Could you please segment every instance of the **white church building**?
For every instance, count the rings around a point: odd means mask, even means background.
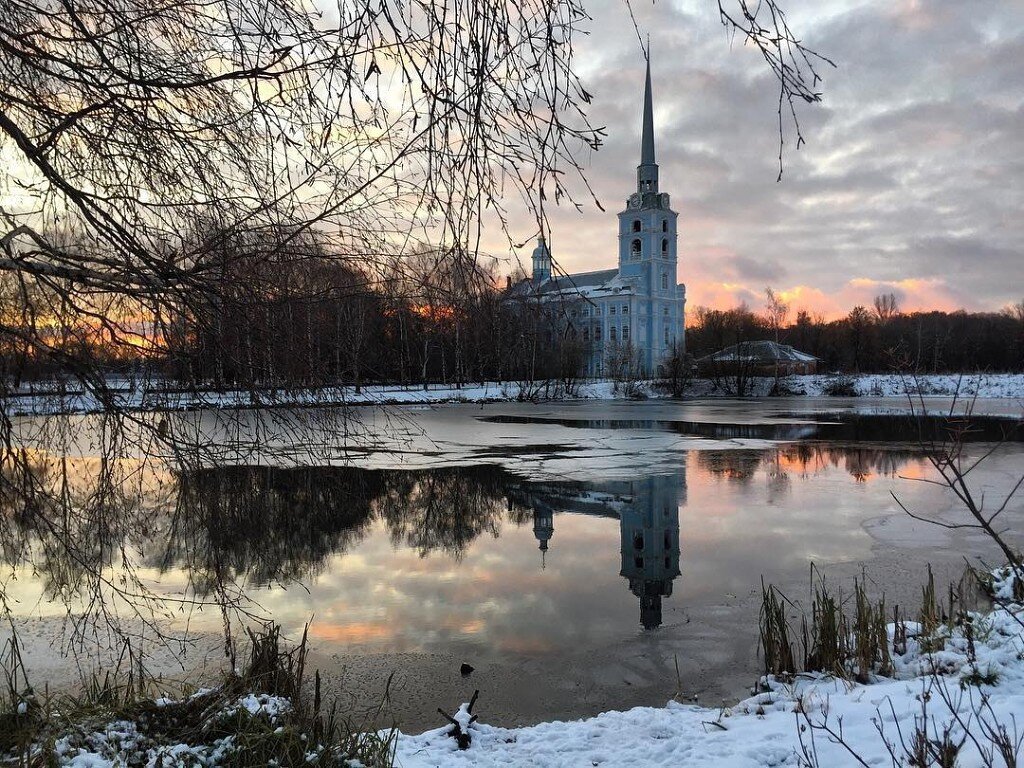
[[[685,285],[677,282],[677,213],[671,209],[669,195],[659,190],[659,168],[656,162],[650,65],[648,60],[644,97],[640,164],[637,169],[637,189],[628,198],[625,210],[618,214],[618,264],[616,268],[559,276],[552,275],[552,254],[542,236],[533,252],[532,278],[521,282],[512,291],[521,298],[534,297],[543,302],[558,303],[564,310],[569,333],[582,342],[586,353],[584,375],[601,376],[607,371],[609,358],[626,347],[632,348],[646,375],[657,375],[674,348],[683,349],[685,344]]]

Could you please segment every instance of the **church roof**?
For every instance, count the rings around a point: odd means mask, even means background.
[[[540,289],[541,293],[564,290],[591,288],[597,288],[617,277],[618,268],[572,274],[554,278],[541,285]]]
[[[819,359],[811,355],[797,350],[791,346],[768,340],[742,342],[701,358],[698,362],[734,362],[741,361],[760,363],[789,362],[812,362]]]
[[[619,272],[616,268],[552,277],[536,286],[527,278],[514,285],[509,291],[510,296],[526,296],[530,295],[551,296],[559,294],[577,295],[581,297],[599,296],[604,291],[612,292],[616,288],[627,291],[631,288],[630,284],[618,280]]]

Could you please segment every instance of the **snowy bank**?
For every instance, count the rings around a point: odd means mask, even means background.
[[[799,396],[822,397],[834,396],[855,397],[905,397],[909,395],[931,397],[965,397],[1016,399],[1024,398],[1024,374],[977,374],[937,374],[912,377],[898,374],[865,374],[857,375],[819,374],[782,377],[779,383],[779,393],[783,396]],[[691,397],[728,397],[733,395],[723,386],[710,379],[696,379],[691,382],[686,394]],[[748,395],[756,397],[769,396],[774,386],[774,379],[769,376],[750,379]]]
[[[912,636],[903,655],[894,658],[895,675],[866,685],[819,675],[804,675],[789,683],[765,680],[766,690],[732,707],[713,709],[670,701],[664,708],[637,708],[573,722],[551,722],[513,730],[475,723],[470,729],[474,741],[466,751],[459,750],[443,728],[415,736],[398,737],[396,765],[408,768],[443,766],[501,767],[666,766],[729,768],[779,766],[912,765],[906,753],[920,724],[927,723],[927,739],[960,744],[957,766],[1005,765],[1001,758],[987,763],[982,754],[992,746],[984,731],[1005,726],[1011,739],[1024,714],[1024,610],[1015,605],[986,614],[972,614],[973,631],[968,639],[961,628],[940,627],[945,648],[926,653]],[[894,764],[890,751],[904,759]],[[890,640],[896,627],[889,625]],[[964,725],[973,733],[967,738]]]
[[[955,750],[957,767],[1014,765],[1001,759],[996,744],[1004,735],[1009,752],[1021,751],[1016,720],[1024,720],[1024,605],[1003,602],[1002,606],[986,613],[964,612],[956,624],[942,624],[926,637],[914,621],[885,627],[892,652],[891,677],[871,676],[868,685],[818,674],[799,675],[788,680],[762,678],[759,692],[732,707],[710,708],[670,701],[663,708],[643,707],[570,722],[547,722],[523,728],[501,728],[470,720],[468,704],[460,708],[455,720],[472,736],[468,748],[460,751],[448,725],[415,736],[388,731],[365,735],[385,750],[375,754],[401,768],[470,767],[482,768],[565,768],[603,766],[722,768],[785,766],[821,768],[854,765],[941,765],[936,761],[912,762],[911,753],[917,748]],[[226,698],[206,689],[180,701],[166,698],[145,704],[135,719],[121,717],[82,724],[56,736],[51,753],[57,765],[84,768],[256,765],[253,750],[258,743],[260,754],[275,754],[274,765],[346,765],[343,748],[320,746],[296,729],[289,700],[274,696],[236,695]],[[202,711],[203,727],[188,732],[208,739],[166,740],[166,726],[152,726],[176,711]],[[994,595],[1013,593],[1007,571],[995,571]],[[486,719],[486,690],[477,709]]]
[[[353,387],[304,388],[272,390],[186,391],[164,386],[121,380],[108,383],[111,397],[122,408],[149,411],[175,411],[232,408],[415,405],[592,399],[626,399],[626,385],[609,380],[581,380],[568,389],[558,382],[492,382],[459,387],[434,385],[428,388],[381,385],[364,386],[357,393]],[[1024,399],[1024,374],[985,374],[905,376],[893,374],[867,374],[855,376],[822,374],[782,377],[777,392],[783,396],[809,396],[904,397],[909,394],[925,396]],[[45,384],[22,388],[5,399],[2,406],[10,415],[43,415],[57,413],[87,413],[101,411],[100,403],[92,394],[79,390],[60,392]],[[693,379],[684,390],[685,398],[731,397],[735,395],[721,383],[709,379]],[[766,398],[774,388],[774,378],[751,378],[747,395]],[[637,389],[646,397],[667,396],[655,382],[643,382]]]

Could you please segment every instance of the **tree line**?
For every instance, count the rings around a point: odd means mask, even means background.
[[[543,304],[528,296],[510,300],[507,290],[514,278],[501,276],[499,262],[422,247],[410,257],[367,261],[330,254],[329,245],[306,233],[299,238],[282,229],[273,240],[208,236],[217,243],[211,269],[216,275],[204,296],[139,326],[137,344],[106,344],[102,324],[53,324],[51,345],[59,354],[35,357],[14,343],[0,348],[0,366],[19,381],[53,376],[63,359],[89,359],[93,367],[110,374],[142,369],[182,388],[233,388],[384,384],[457,386],[488,381],[557,382],[570,388],[582,376],[588,349],[572,329],[567,305]],[[697,307],[689,313],[685,347],[663,366],[676,380],[687,377],[691,361],[738,343],[769,338],[818,357],[820,372],[901,372],[1024,371],[1024,300],[999,312],[901,311],[895,294],[878,295],[871,309],[859,305],[835,321],[800,309],[790,323],[789,307],[769,288],[765,309],[758,313],[745,304],[726,310]],[[615,378],[621,350],[607,349],[606,373]],[[60,302],[48,301],[49,312]]]
[[[1024,300],[998,312],[926,311],[902,312],[895,293],[876,296],[872,307],[856,306],[844,317],[828,321],[821,316],[800,309],[789,323],[789,307],[769,288],[765,311],[758,313],[744,303],[727,311],[697,307],[691,314],[687,337],[687,353],[698,359],[733,344],[762,339],[776,340],[819,358],[818,370],[824,372],[866,373],[898,370],[925,373],[972,371],[1024,372]]]

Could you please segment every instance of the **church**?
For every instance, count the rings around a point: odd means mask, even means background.
[[[671,209],[669,195],[659,190],[659,167],[656,161],[650,64],[648,59],[644,92],[641,148],[636,191],[628,197],[625,210],[618,214],[618,264],[616,268],[559,276],[552,275],[552,255],[542,236],[532,257],[532,277],[519,283],[513,291],[521,298],[534,297],[541,302],[559,306],[568,326],[569,335],[581,342],[585,353],[583,375],[594,377],[606,376],[611,358],[626,349],[639,365],[641,375],[655,376],[663,373],[665,361],[675,349],[681,353],[685,346],[685,284],[677,284],[677,213]]]

